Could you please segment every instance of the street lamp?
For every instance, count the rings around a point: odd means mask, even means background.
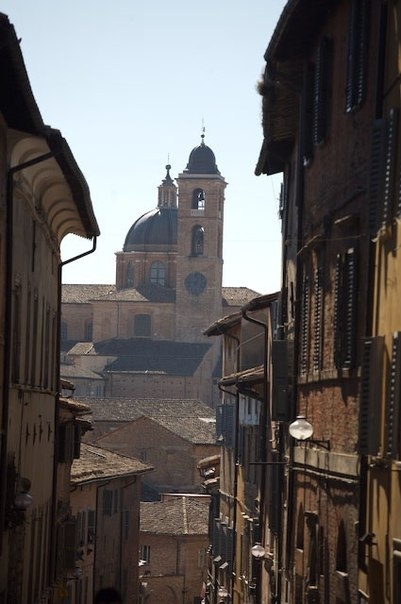
[[[289,432],[292,437],[298,441],[307,441],[313,444],[317,444],[326,448],[330,450],[330,440],[328,439],[316,440],[311,438],[313,434],[314,430],[313,425],[307,421],[304,415],[299,415],[289,426]]]
[[[257,542],[251,549],[251,553],[254,558],[258,560],[263,559],[266,553],[265,549],[261,544]]]

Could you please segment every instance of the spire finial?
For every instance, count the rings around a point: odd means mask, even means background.
[[[201,143],[202,145],[204,144],[205,132],[204,118],[202,116],[202,130],[201,139],[202,139]]]

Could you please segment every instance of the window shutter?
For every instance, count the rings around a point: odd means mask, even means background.
[[[351,11],[348,49],[347,72],[346,95],[345,105],[346,111],[350,112],[362,103],[366,94],[367,72],[367,61],[369,18],[369,8],[370,4],[369,0],[353,0]]]
[[[377,455],[379,447],[380,424],[381,382],[383,355],[383,346],[384,338],[381,336],[367,338],[363,340],[363,350],[361,371],[360,394],[359,425],[359,453],[369,455]]]
[[[290,417],[289,371],[288,344],[288,340],[273,340],[272,345],[272,366],[273,370],[272,391],[272,420],[277,421],[288,421]]]
[[[88,527],[87,542],[90,543],[94,543],[95,535],[95,526],[96,528],[95,521],[95,511],[93,510],[89,510],[88,513]]]
[[[399,454],[400,428],[401,378],[401,333],[397,332],[393,335],[392,348],[392,355],[390,364],[389,377],[386,412],[386,455],[391,458],[398,458]]]
[[[395,108],[391,108],[386,123],[386,150],[384,176],[384,190],[382,216],[382,225],[385,226],[389,224],[392,219],[392,211],[394,195],[395,173],[395,169],[397,146],[398,118],[398,110]]]
[[[103,492],[103,515],[111,516],[112,515],[113,497],[113,491],[106,489]]]
[[[235,406],[232,404],[225,404],[223,408],[224,422],[224,442],[227,447],[232,447],[234,442],[234,418]]]
[[[379,225],[379,209],[381,206],[383,197],[384,177],[385,139],[386,124],[384,119],[380,119],[374,121],[372,135],[372,143],[370,169],[369,188],[369,232],[371,236],[376,236]]]
[[[352,248],[347,251],[345,258],[345,284],[346,288],[345,292],[346,300],[345,312],[344,337],[345,342],[344,351],[344,356],[342,366],[346,368],[350,368],[354,366],[355,360],[355,349],[356,313],[357,291],[357,263],[355,250]]]
[[[314,280],[314,330],[313,366],[313,371],[319,371],[322,367],[322,347],[323,325],[323,296],[322,273],[322,267],[318,267],[315,271]]]
[[[304,85],[302,101],[303,101],[302,110],[303,119],[302,120],[302,149],[304,161],[306,162],[312,158],[313,154],[313,122],[314,100],[314,85],[315,69],[313,64],[307,64],[304,75]]]
[[[307,373],[308,359],[308,353],[309,349],[308,345],[309,337],[309,313],[310,301],[309,282],[309,278],[306,274],[303,279],[302,296],[302,305],[301,328],[301,338],[300,361],[300,371],[301,375],[305,375]]]
[[[323,143],[327,135],[329,111],[329,80],[331,73],[331,41],[325,36],[321,41],[318,51],[315,73],[314,100],[313,123],[313,141],[315,145]]]
[[[233,560],[234,542],[234,534],[235,534],[232,527],[227,527],[227,531],[226,552],[226,561],[228,562],[229,568],[229,573],[231,574],[233,566],[232,564]]]

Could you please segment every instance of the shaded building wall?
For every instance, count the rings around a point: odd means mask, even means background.
[[[146,583],[144,594],[148,594],[147,601],[151,604],[157,604],[162,601],[167,604],[193,604],[200,597],[203,583],[206,579],[206,552],[208,545],[207,535],[158,535],[141,532],[140,537],[141,546],[146,545],[150,547],[150,563],[141,568],[140,583]]]

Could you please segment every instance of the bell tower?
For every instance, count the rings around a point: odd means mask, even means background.
[[[212,321],[222,316],[223,227],[224,217],[224,191],[227,184],[218,169],[213,151],[204,143],[204,134],[202,134],[201,143],[191,151],[186,169],[176,179],[178,187],[177,264],[176,299],[176,338],[182,341],[202,341],[206,338],[202,334]]]

